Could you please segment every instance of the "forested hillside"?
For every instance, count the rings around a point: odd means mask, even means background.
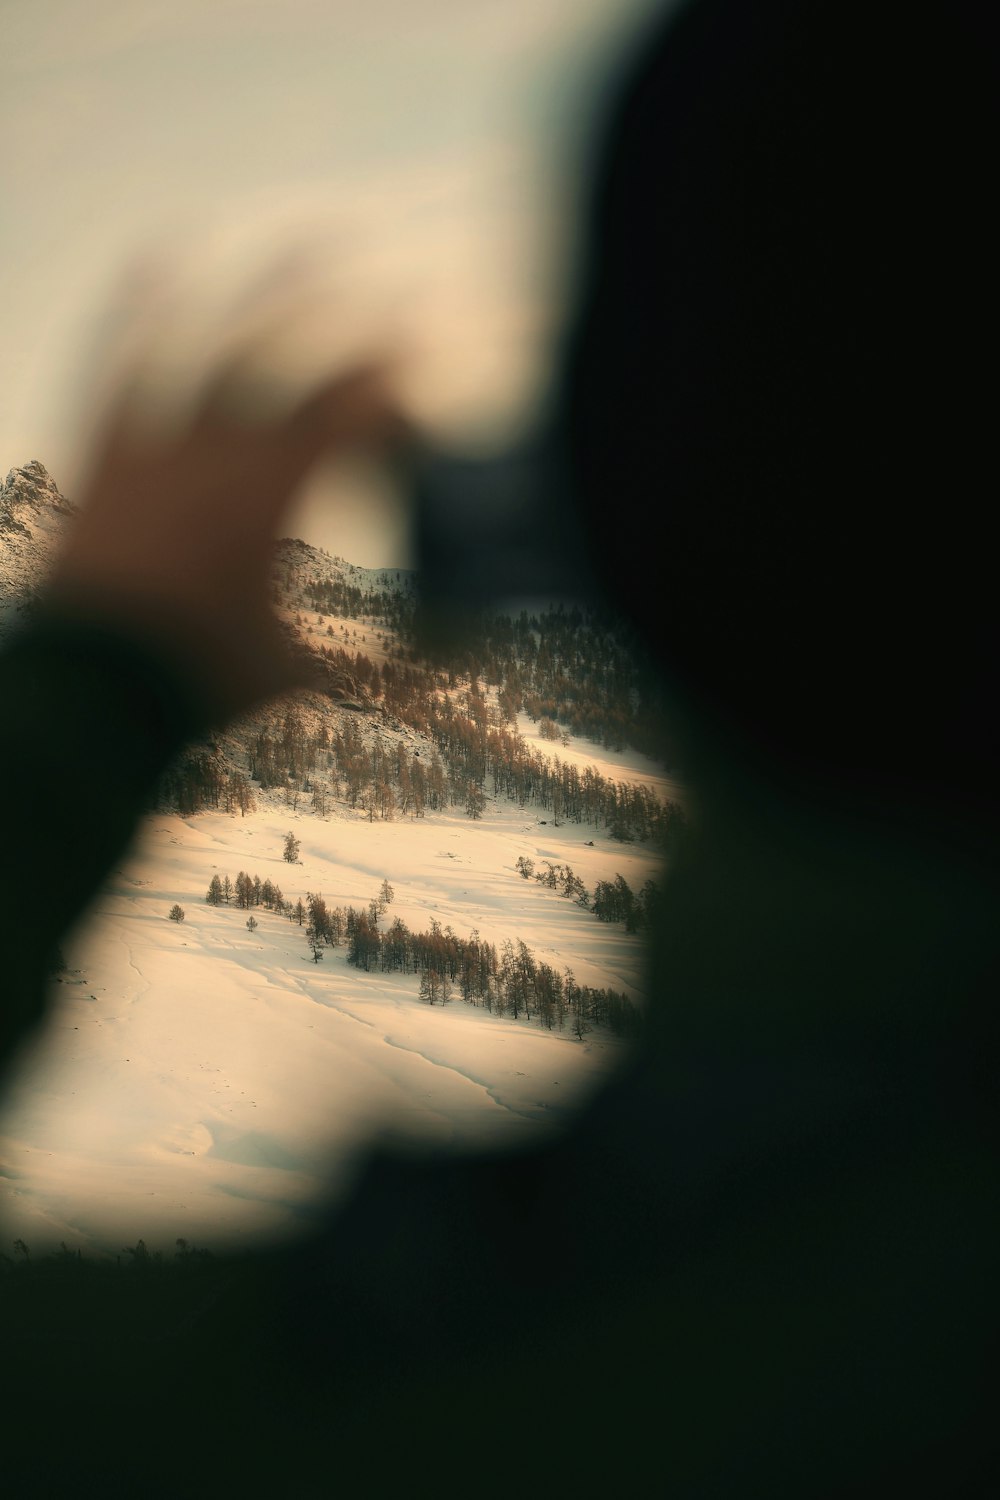
[[[281,788],[294,808],[304,799],[321,815],[337,800],[374,818],[413,817],[459,805],[471,819],[482,816],[488,797],[502,798],[550,815],[553,823],[576,822],[606,829],[616,838],[667,841],[681,819],[679,804],[662,801],[644,785],[613,779],[559,756],[557,746],[569,746],[571,734],[608,748],[647,750],[662,743],[662,707],[650,693],[625,629],[603,613],[561,606],[512,616],[484,613],[447,662],[422,659],[414,635],[419,593],[410,573],[358,569],[295,540],[279,544],[273,602],[317,668],[318,691],[290,698],[249,719],[221,745],[192,747],[163,781],[163,804],[188,813],[209,807],[245,813],[253,810],[254,789]],[[546,754],[528,744],[518,726],[518,715],[526,715],[553,750]]]

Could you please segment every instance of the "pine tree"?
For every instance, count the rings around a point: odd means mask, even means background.
[[[230,805],[230,811],[234,805],[240,807],[241,815],[245,817],[247,813],[255,811],[256,805],[251,784],[242,772],[234,772],[229,781]]]
[[[289,863],[297,863],[299,858],[300,841],[296,838],[292,832],[288,832],[284,841],[284,849],[283,856],[285,861]]]
[[[441,989],[441,977],[437,970],[432,968],[422,970],[419,989],[419,998],[422,1002],[433,1005],[440,995]]]

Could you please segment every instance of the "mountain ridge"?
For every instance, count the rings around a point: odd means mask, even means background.
[[[159,806],[191,814],[209,806],[251,811],[259,793],[276,793],[294,807],[301,796],[363,807],[369,817],[422,816],[425,807],[461,805],[473,820],[482,815],[486,799],[506,798],[552,816],[609,828],[617,840],[664,838],[679,815],[680,788],[672,784],[668,803],[651,788],[662,783],[663,764],[625,782],[596,773],[587,744],[616,752],[661,742],[655,716],[644,721],[639,676],[614,623],[578,610],[486,618],[461,640],[449,661],[422,659],[414,630],[416,575],[404,569],[363,569],[295,537],[275,542],[270,590],[272,606],[309,685],[267,701],[183,751],[161,785]],[[36,461],[10,473],[3,489],[6,528],[0,532],[0,636],[31,616],[65,528],[78,507],[63,496],[43,465]]]

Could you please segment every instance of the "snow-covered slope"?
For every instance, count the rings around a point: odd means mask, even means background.
[[[369,974],[349,966],[341,948],[312,963],[303,927],[258,908],[256,931],[247,930],[247,911],[203,901],[212,873],[259,872],[294,897],[318,890],[332,903],[366,905],[386,876],[397,893],[389,912],[417,931],[435,919],[465,938],[475,926],[486,941],[520,938],[558,970],[570,965],[580,983],[609,984],[641,994],[642,943],[514,871],[518,853],[569,861],[591,878],[615,865],[637,884],[654,863],[651,852],[588,848],[586,828],[550,829],[505,806],[474,823],[457,813],[414,822],[375,823],[342,809],[326,820],[274,806],[246,819],[219,814],[151,819],[132,858],[116,873],[72,947],[51,1025],[0,1113],[0,1170],[4,1177],[1,1238],[119,1248],[142,1237],[149,1246],[171,1247],[176,1236],[215,1246],[293,1230],[316,1202],[341,1188],[359,1146],[384,1130],[453,1144],[508,1145],[552,1129],[623,1057],[625,1044],[606,1034],[549,1033],[532,1021],[499,1019],[454,999],[444,1007],[420,1003],[416,975]],[[301,840],[301,865],[283,862],[284,834],[291,828]],[[168,919],[175,901],[186,911],[182,924]]]

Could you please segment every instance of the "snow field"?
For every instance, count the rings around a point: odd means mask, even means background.
[[[413,932],[439,924],[496,944],[523,939],[536,958],[588,985],[617,988],[642,1001],[642,942],[514,870],[518,856],[570,865],[588,888],[621,872],[636,891],[660,867],[652,849],[616,843],[587,825],[543,823],[531,810],[489,800],[484,818],[472,821],[460,812],[380,823],[337,803],[326,819],[265,793],[255,814],[154,815],[66,953],[70,972],[56,987],[52,1024],[26,1060],[0,1115],[0,1244],[19,1236],[35,1249],[60,1243],[112,1254],[140,1239],[169,1253],[177,1236],[216,1249],[288,1235],[345,1189],[365,1147],[379,1136],[432,1141],[453,1148],[508,1147],[560,1127],[623,1059],[625,1043],[595,1032],[582,1040],[451,1001],[445,1008],[419,1002],[417,975],[369,974],[347,965],[344,949],[329,950],[313,964],[302,927],[262,908],[254,908],[257,930],[246,929],[247,911],[204,903],[210,877],[244,871],[279,884],[287,900],[321,893],[329,906],[367,906],[386,877],[396,892],[381,927],[398,915]],[[290,829],[301,842],[299,864],[283,861],[284,836]],[[628,777],[596,754],[588,757],[603,773]],[[183,924],[166,916],[175,901],[186,910]]]

